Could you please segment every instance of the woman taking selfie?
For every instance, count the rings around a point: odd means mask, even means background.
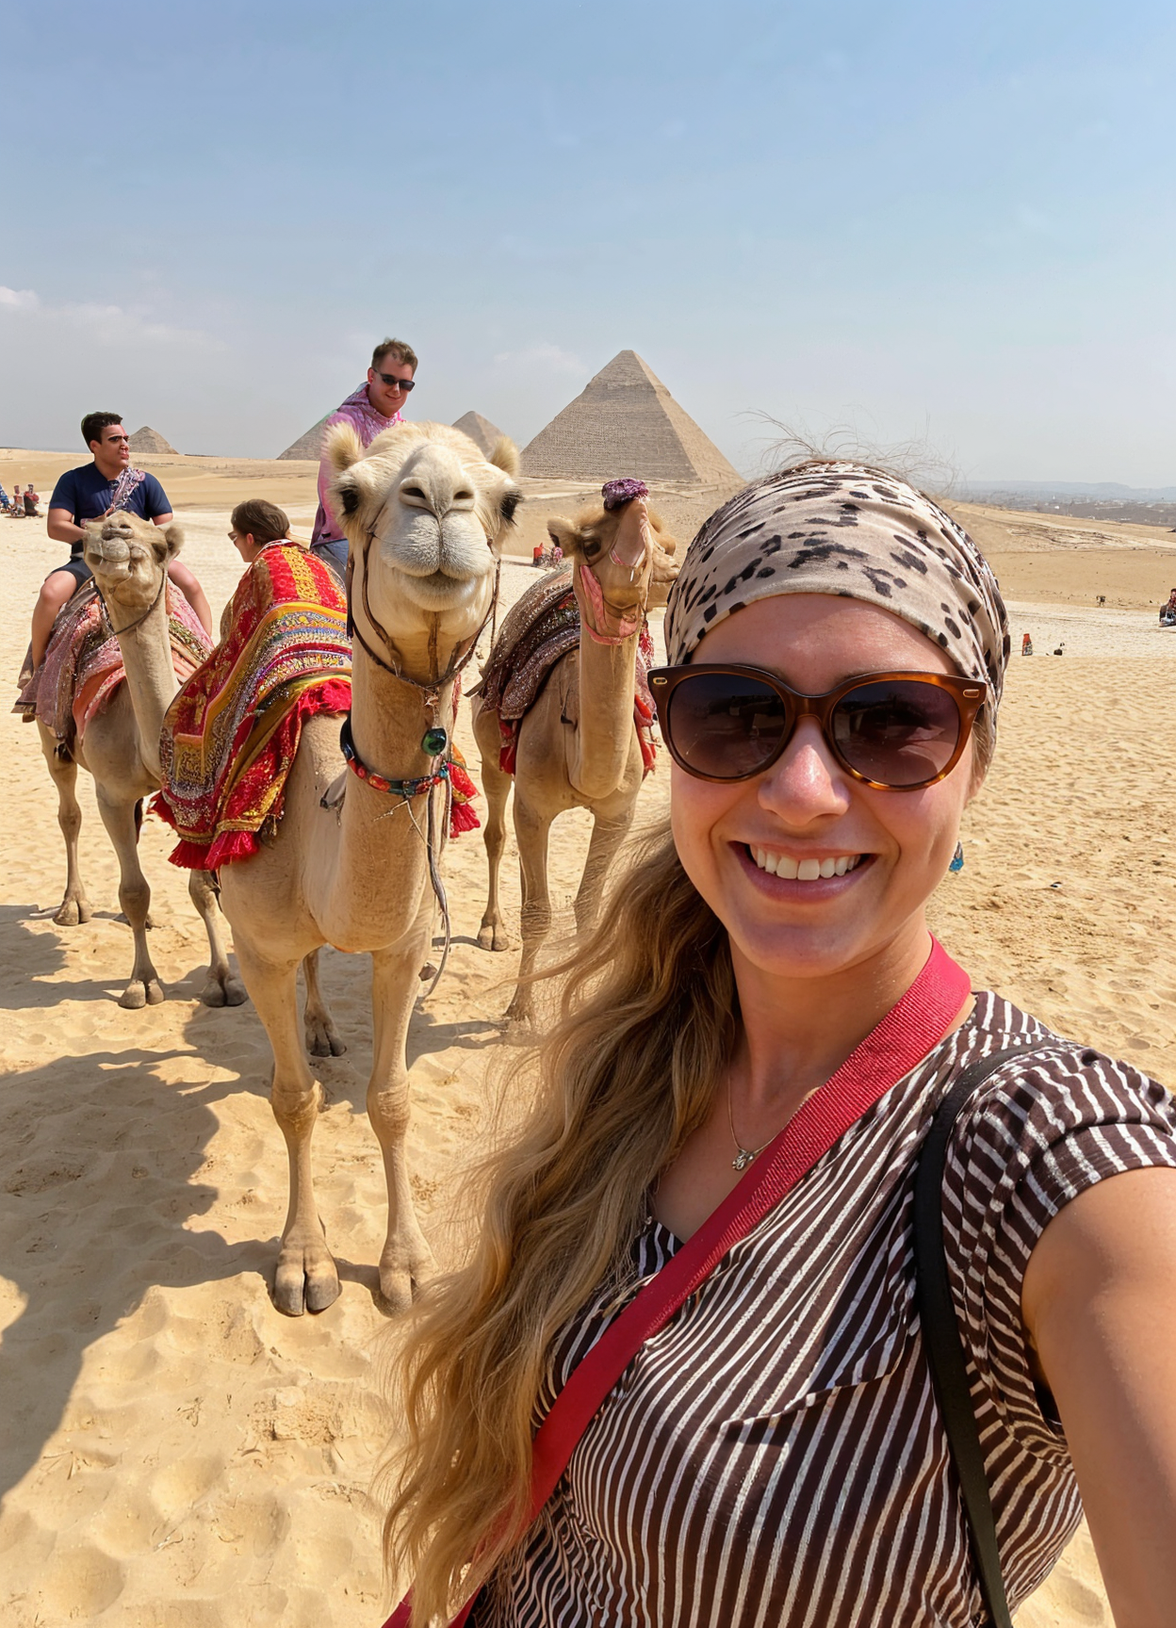
[[[613,890],[604,925],[563,970],[561,1014],[533,1058],[534,1110],[491,1168],[486,1212],[472,1263],[426,1293],[404,1360],[407,1445],[387,1529],[391,1560],[415,1585],[396,1622],[468,1621],[480,1628],[753,1628],[957,1628],[1006,1616],[1046,1576],[1086,1509],[1117,1623],[1146,1628],[1172,1622],[1176,1564],[1176,1114],[1166,1091],[1131,1068],[1058,1036],[996,994],[978,991],[927,931],[926,903],[958,851],[959,821],[991,762],[1009,639],[996,579],[968,536],[931,501],[898,479],[860,465],[814,462],[756,483],[719,509],[691,545],[666,613],[669,666],[650,675],[672,767],[671,828],[647,840]]]

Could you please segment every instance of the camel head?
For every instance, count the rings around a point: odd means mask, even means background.
[[[494,588],[499,547],[522,496],[515,480],[519,460],[513,443],[502,437],[488,459],[470,438],[447,425],[407,422],[384,431],[364,451],[350,425],[340,424],[331,431],[325,447],[334,474],[330,486],[331,502],[349,541],[353,566],[352,613],[361,629],[365,625],[365,569],[367,606],[398,647],[408,650],[426,636],[434,649],[439,638],[451,646],[475,635],[489,609]]]
[[[673,559],[678,543],[665,528],[660,516],[638,499],[613,512],[599,506],[583,512],[573,521],[554,516],[548,522],[548,534],[566,556],[578,562],[576,582],[583,617],[585,589],[579,583],[580,570],[587,568],[596,579],[607,614],[608,630],[612,634],[648,609],[664,605],[680,567]],[[598,619],[592,605],[588,606],[589,626]]]
[[[82,557],[93,573],[116,628],[143,614],[160,596],[161,586],[171,560],[179,553],[183,539],[182,528],[174,522],[161,528],[131,513],[119,511],[102,519],[86,523]]]

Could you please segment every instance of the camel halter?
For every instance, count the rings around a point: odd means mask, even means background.
[[[463,652],[460,644],[446,671],[427,684],[404,673],[401,656],[392,638],[371,609],[368,591],[368,562],[376,528],[389,502],[386,497],[362,542],[361,601],[365,617],[388,653],[387,661],[368,643],[351,610],[354,581],[354,555],[349,551],[346,576],[348,605],[347,630],[376,665],[400,683],[417,690],[428,718],[420,746],[434,766],[425,776],[397,780],[378,775],[362,762],[355,748],[349,715],[341,726],[341,747],[348,766],[371,789],[400,798],[420,835],[411,804],[418,795],[427,796],[425,842],[430,883],[442,920],[444,939],[441,961],[434,972],[424,998],[431,996],[444,972],[451,946],[451,923],[446,891],[440,873],[434,790],[445,785],[445,805],[441,830],[448,829],[452,800],[451,763],[447,756],[456,720],[456,702],[448,725],[438,725],[437,716],[441,689],[456,680],[474,654],[478,641],[492,617],[496,621],[502,562],[496,558],[494,586],[489,609]]]
[[[92,572],[91,579],[101,606],[102,616],[111,635],[116,639],[140,627],[155,611],[166,588],[168,576],[165,568],[157,593],[145,612],[134,621],[121,628],[116,629],[111,619],[108,604],[96,577]]]
[[[645,615],[645,598],[633,607],[618,607],[605,598],[600,584],[591,567],[577,559],[575,566],[578,580],[584,591],[587,604],[592,608],[592,618],[585,614],[582,618],[582,623],[595,643],[618,647],[638,632]],[[607,626],[607,613],[611,613],[619,630],[615,635],[600,631],[593,623],[593,617],[602,626]]]

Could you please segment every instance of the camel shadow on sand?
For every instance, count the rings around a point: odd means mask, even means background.
[[[0,1337],[0,1390],[20,1427],[0,1433],[0,1500],[28,1473],[63,1420],[89,1348],[138,1311],[152,1287],[183,1288],[227,1280],[257,1279],[270,1296],[283,1206],[267,1204],[262,1225],[274,1228],[269,1236],[231,1243],[215,1228],[196,1225],[217,1204],[219,1188],[200,1178],[221,1119],[216,1105],[243,1094],[269,1098],[269,1048],[252,1005],[218,1011],[195,1005],[185,1018],[181,1043],[155,1049],[135,1043],[137,1013],[118,1020],[128,1044],[27,1068],[11,1067],[3,1079],[6,1133],[0,1148],[0,1271],[20,1309]],[[349,1049],[344,1057],[310,1061],[330,1100],[362,1116],[372,1044],[366,976],[356,976],[356,958],[331,954],[323,982]],[[64,999],[114,1000],[118,985],[95,981],[58,982],[52,979],[67,963],[69,940],[28,932],[19,957],[23,978],[4,992],[3,1005],[48,1010]],[[437,1022],[419,1006],[410,1025],[409,1060],[447,1048],[480,1049],[498,1042],[497,1025],[481,1021]],[[375,1264],[348,1260],[346,1235],[332,1236],[341,1279],[360,1285],[382,1311]],[[267,1177],[284,1180],[285,1158],[277,1125],[265,1123]],[[204,977],[199,965],[168,986],[171,999],[195,999]],[[28,910],[7,906],[3,923],[10,931],[30,918]]]

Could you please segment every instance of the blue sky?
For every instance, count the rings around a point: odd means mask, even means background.
[[[1161,4],[971,3],[605,0],[592,3],[213,0],[186,7],[45,0],[5,14],[0,137],[8,162],[0,273],[0,442],[70,447],[83,410],[110,405],[189,451],[273,456],[360,381],[372,342],[388,332],[411,340],[423,358],[411,416],[450,419],[475,407],[525,443],[620,348],[635,348],[738,466],[753,470],[764,456],[763,413],[818,434],[845,422],[874,444],[924,436],[967,477],[1176,483],[1172,412],[1176,13]]]

